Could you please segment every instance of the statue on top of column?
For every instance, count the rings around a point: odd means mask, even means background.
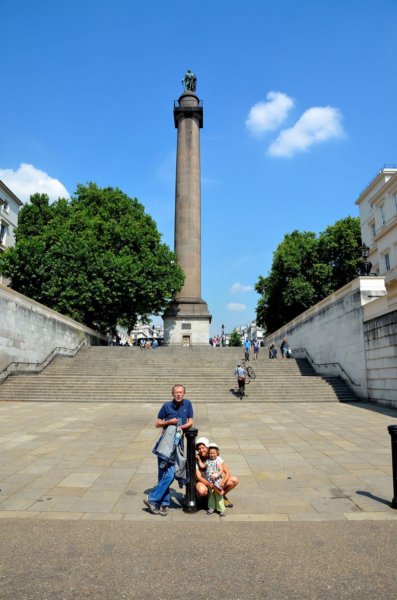
[[[185,75],[183,81],[182,79],[182,84],[185,92],[188,91],[195,92],[196,90],[196,86],[197,78],[193,72],[189,69]]]

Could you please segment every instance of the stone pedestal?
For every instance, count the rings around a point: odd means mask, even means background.
[[[164,343],[175,345],[209,344],[209,328],[211,320],[207,305],[201,297],[201,206],[200,171],[200,129],[203,125],[203,109],[197,94],[187,91],[180,97],[174,108],[174,118],[175,126],[178,130],[177,145],[175,203],[175,252],[179,263],[185,274],[185,282],[182,289],[163,315],[164,325]]]
[[[181,345],[188,346],[209,344],[209,330],[211,319],[208,309],[207,303],[202,300],[198,300],[190,302],[183,299],[170,304],[163,316],[164,324],[164,344],[169,345]]]

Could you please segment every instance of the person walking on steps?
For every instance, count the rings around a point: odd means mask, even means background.
[[[258,339],[256,338],[254,341],[253,347],[254,351],[254,360],[257,360],[258,357],[260,344]]]
[[[244,341],[245,359],[247,361],[249,361],[249,354],[251,347],[251,343],[249,339],[248,338]]]
[[[238,391],[240,399],[242,399],[245,394],[245,389],[246,373],[247,375],[245,368],[240,365],[242,364],[238,364],[235,370],[234,374],[237,375],[237,381],[239,390]]]
[[[286,337],[283,337],[280,347],[280,350],[282,359],[287,359],[288,355],[288,350],[289,346]]]

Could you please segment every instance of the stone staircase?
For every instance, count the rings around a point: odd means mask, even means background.
[[[107,402],[153,402],[160,403],[171,398],[171,388],[176,382],[186,385],[186,396],[194,402],[240,402],[235,393],[236,378],[233,374],[237,363],[243,358],[243,350],[239,348],[221,348],[213,349],[209,347],[186,348],[178,347],[161,347],[155,350],[143,350],[127,347],[84,347],[73,357],[57,357],[40,374],[18,375],[10,376],[0,387],[0,401]],[[353,401],[357,399],[341,378],[317,376],[306,359],[269,360],[266,351],[262,350],[257,361],[250,362],[256,373],[256,379],[246,386],[247,397],[245,401],[264,402],[326,402]]]

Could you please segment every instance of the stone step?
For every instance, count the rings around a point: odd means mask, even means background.
[[[0,387],[0,390],[11,389],[25,390],[38,389],[42,391],[48,389],[91,389],[116,388],[119,390],[144,389],[149,385],[151,389],[162,388],[172,386],[176,379],[174,378],[165,378],[158,380],[130,380],[121,382],[116,379],[104,378],[100,380],[86,380],[82,378],[74,380],[68,379],[62,381],[56,380],[49,380],[47,383],[42,380],[36,380],[32,377],[30,381],[25,380],[13,382],[10,377],[7,384]],[[307,382],[285,381],[281,383],[276,381],[270,382],[263,382],[256,380],[245,384],[248,387],[259,390],[273,390],[282,389],[313,390],[334,388],[337,387],[344,388],[345,384],[339,380],[333,381],[316,380],[312,382]],[[201,380],[196,380],[186,377],[181,380],[185,387],[192,386],[197,390],[220,389],[236,385],[236,379],[217,380],[211,381],[207,379],[205,383]]]
[[[242,358],[242,349],[180,348],[160,348],[155,351],[142,351],[138,348],[103,347],[85,348],[74,357],[56,357],[45,370],[38,374],[22,374],[9,377],[0,387],[0,400],[83,402],[162,402],[170,396],[170,389],[175,382],[180,381],[186,385],[189,397],[195,402],[224,402],[239,401],[233,394],[236,383],[233,373],[235,366]],[[264,351],[257,361],[250,362],[258,377],[247,386],[247,395],[259,402],[313,402],[352,401],[354,396],[344,382],[337,378],[324,378],[317,375],[306,360],[269,360]]]

